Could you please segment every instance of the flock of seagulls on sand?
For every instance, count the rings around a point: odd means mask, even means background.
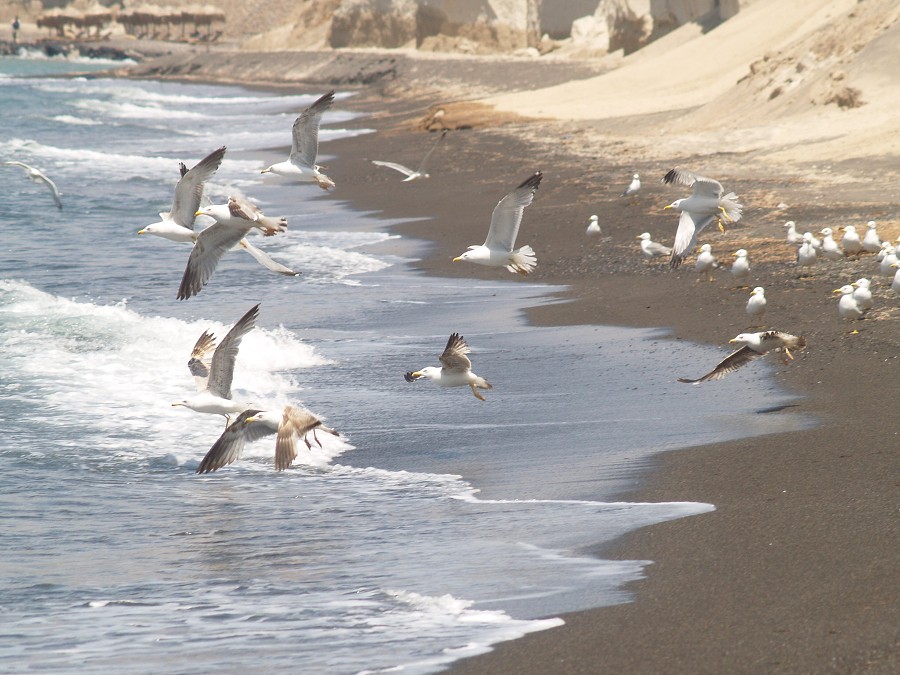
[[[317,432],[340,435],[303,406],[288,405],[279,410],[267,410],[253,403],[233,400],[231,388],[234,368],[242,338],[254,328],[260,311],[258,303],[243,315],[219,342],[208,330],[197,339],[187,365],[198,387],[196,396],[173,403],[200,413],[222,415],[226,421],[225,430],[200,462],[196,473],[213,472],[239,459],[246,444],[275,434],[275,469],[287,470],[296,458],[300,439],[311,449],[310,436],[320,445]],[[182,163],[170,211],[159,213],[160,220],[137,231],[192,247],[177,293],[179,301],[199,295],[226,252],[243,249],[270,271],[291,277],[301,274],[275,261],[246,239],[255,230],[269,238],[287,230],[286,218],[268,216],[246,196],[230,195],[225,204],[213,204],[203,195],[206,182],[218,171],[227,150],[223,145],[189,169]],[[670,268],[678,268],[695,248],[704,229],[715,221],[724,232],[724,224],[740,221],[743,207],[735,193],[726,191],[720,182],[680,168],[672,168],[660,181],[665,184],[689,188],[693,193],[664,207],[681,212],[672,248],[653,241],[649,232],[639,234],[641,255],[648,261],[667,256]],[[506,269],[521,276],[531,273],[538,263],[531,245],[515,246],[525,208],[531,204],[544,174],[536,172],[499,200],[492,213],[485,243],[471,246],[453,260]],[[877,255],[879,275],[893,276],[892,289],[900,295],[900,271],[895,247],[879,239],[874,221],[870,221],[862,238],[852,225],[845,226],[839,243],[830,227],[821,230],[821,241],[810,232],[798,233],[795,221],[784,223],[788,242],[798,247],[796,264],[802,274],[823,258],[832,261],[868,253]],[[299,182],[314,183],[326,191],[336,186],[317,163],[319,125],[335,99],[331,90],[302,111],[293,123],[291,152],[288,159],[260,170]],[[767,330],[740,334],[729,342],[740,346],[707,373],[696,379],[679,378],[680,382],[695,384],[719,379],[769,352],[780,353],[785,363],[806,346],[805,338],[776,330]],[[469,387],[475,397],[484,402],[482,391],[493,389],[488,381],[472,372],[469,346],[461,335],[453,332],[439,358],[440,367],[428,366],[405,374],[406,381],[429,380],[441,387]],[[841,317],[850,321],[862,319],[873,306],[869,279],[862,278],[835,291],[840,294],[838,310]],[[428,179],[427,163],[448,133],[443,131],[414,170],[394,162],[372,160],[374,164],[404,174],[403,182]],[[703,243],[696,257],[696,271],[709,281],[720,266],[709,243]],[[24,169],[29,178],[48,187],[58,208],[63,207],[56,184],[39,170],[16,160],[0,164]],[[752,289],[745,312],[759,324],[766,310],[765,288],[758,286]],[[741,288],[751,272],[748,251],[739,248],[729,271]],[[642,185],[637,172],[620,196],[634,199]],[[597,239],[602,233],[597,214],[591,216],[585,233]],[[207,227],[197,226],[202,216]]]

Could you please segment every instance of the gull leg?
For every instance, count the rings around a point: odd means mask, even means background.
[[[474,384],[469,385],[475,397],[482,401],[486,400],[477,390]]]

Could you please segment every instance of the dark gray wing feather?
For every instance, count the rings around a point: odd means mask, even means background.
[[[248,311],[228,332],[214,352],[210,368],[210,372],[207,389],[213,394],[222,398],[231,399],[231,385],[235,363],[242,337],[255,327],[255,321],[258,316],[259,303]]]
[[[720,379],[729,373],[733,372],[751,361],[764,355],[758,352],[745,345],[732,353],[724,359],[710,372],[697,379],[678,378],[678,381],[681,382],[694,384],[711,380],[716,380]]]
[[[275,433],[272,429],[262,424],[246,423],[247,418],[260,412],[259,410],[248,410],[241,413],[233,423],[229,425],[203,458],[196,471],[197,474],[212,472],[239,459],[245,444]]]

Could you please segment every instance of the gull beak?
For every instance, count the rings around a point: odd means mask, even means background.
[[[200,216],[205,214],[201,211],[199,210],[194,213],[195,217]]]
[[[408,382],[413,382],[423,376],[419,370],[414,372],[410,371],[404,375],[404,379]]]
[[[265,169],[260,170],[261,175],[262,174],[270,172],[270,169],[267,168]]]
[[[895,262],[890,265],[890,267],[896,268],[900,267],[900,262]]]
[[[669,205],[667,205],[663,207],[665,211],[666,210],[672,208],[671,204]]]
[[[857,288],[859,287],[857,283],[858,282],[854,282],[850,284],[852,287]]]
[[[841,289],[835,289],[831,292],[834,294],[838,293],[842,293]]]
[[[258,418],[255,416],[251,416],[245,419],[245,423],[250,423],[258,421]]]
[[[452,259],[453,262],[457,262],[462,261],[462,258],[460,257],[456,257]]]
[[[137,234],[142,235],[146,233],[144,229],[141,229],[137,231]]]
[[[730,338],[729,343],[735,343],[738,341],[735,339],[731,339]]]

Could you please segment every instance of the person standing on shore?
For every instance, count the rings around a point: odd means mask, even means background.
[[[21,25],[19,21],[18,16],[16,16],[13,21],[11,27],[12,25],[12,41],[14,44],[17,43],[17,35]]]

